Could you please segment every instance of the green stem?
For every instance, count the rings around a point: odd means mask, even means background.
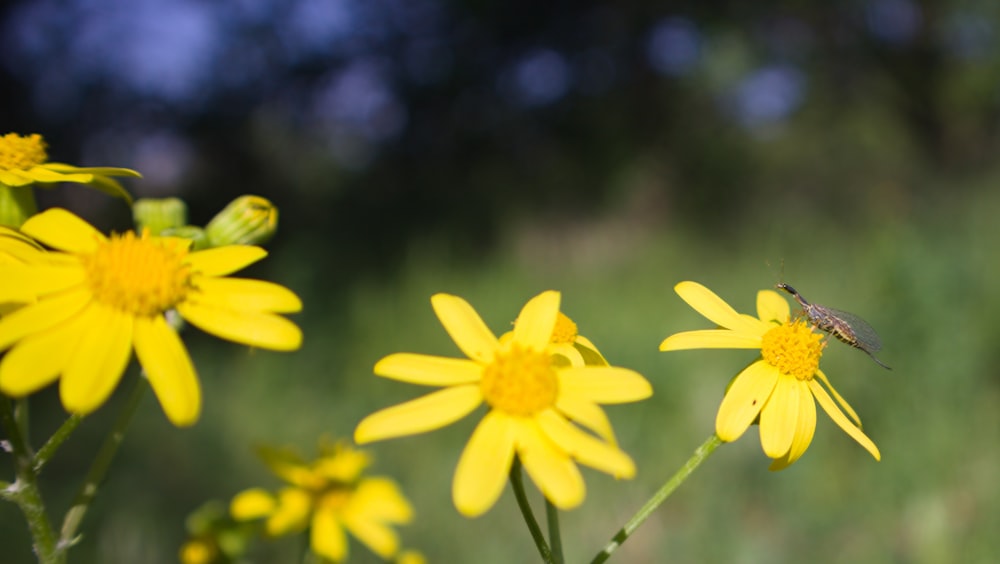
[[[34,470],[36,474],[39,474],[45,465],[59,447],[73,432],[79,426],[83,419],[81,415],[73,414],[68,417],[64,422],[34,456]]]
[[[64,550],[76,542],[76,533],[89,506],[96,495],[98,487],[106,474],[111,462],[123,440],[125,432],[148,386],[148,380],[142,375],[134,385],[110,433],[105,439],[82,485],[64,519],[60,536],[60,548]]]
[[[31,452],[23,430],[18,424],[16,416],[8,398],[0,396],[0,421],[9,438],[12,453],[14,457],[17,480],[4,489],[4,497],[11,500],[18,505],[24,515],[33,541],[34,549],[40,563],[45,564],[61,564],[65,562],[65,554],[58,549],[55,532],[50,522],[39,490]]]
[[[509,474],[511,485],[520,510],[543,561],[547,564],[556,564],[551,551],[546,543],[542,532],[533,514],[525,492],[521,470],[521,463],[515,455]]]
[[[598,564],[606,561],[610,556],[673,492],[722,442],[714,433],[702,445],[697,448],[692,456],[615,535],[605,548],[593,558],[590,564]]]
[[[551,547],[553,559],[557,564],[563,564],[565,561],[562,548],[558,509],[546,498],[545,502],[546,506],[546,515],[549,532],[549,542]]]

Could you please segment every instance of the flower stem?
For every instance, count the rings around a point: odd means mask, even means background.
[[[82,416],[75,414],[71,414],[66,420],[37,452],[34,457],[33,463],[35,473],[39,474],[45,465],[59,447],[75,430],[83,420]]]
[[[527,525],[542,559],[547,564],[555,564],[552,553],[545,540],[542,532],[533,514],[524,489],[523,479],[520,460],[515,455],[509,474],[511,484],[518,506]]]
[[[34,549],[40,563],[45,564],[60,564],[65,562],[65,554],[58,549],[54,530],[49,520],[37,483],[37,475],[34,468],[32,454],[23,430],[17,422],[17,417],[8,398],[0,396],[0,421],[9,438],[11,450],[14,457],[17,478],[15,482],[4,489],[4,498],[12,501],[18,505],[25,517],[33,541]]]
[[[565,562],[562,548],[558,509],[546,498],[545,502],[547,522],[549,531],[549,542],[551,547],[553,559],[556,564],[561,564]]]
[[[697,448],[692,456],[616,534],[603,550],[594,557],[590,564],[598,564],[606,561],[610,556],[673,492],[722,442],[714,433],[702,445]]]
[[[148,380],[142,375],[133,387],[110,433],[105,439],[82,485],[64,519],[59,540],[60,548],[64,550],[76,542],[76,533],[89,506],[96,495],[98,486],[106,474],[111,462],[124,438],[124,434],[148,386]]]

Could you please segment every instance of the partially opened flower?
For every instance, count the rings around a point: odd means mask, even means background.
[[[586,365],[599,366],[609,366],[608,362],[589,339],[579,334],[577,325],[561,311],[557,315],[556,323],[551,336],[549,346],[552,353],[564,357],[572,366],[582,366]],[[501,344],[514,336],[512,331],[500,336]]]
[[[371,461],[367,454],[342,443],[321,446],[320,458],[308,463],[291,451],[268,448],[259,449],[261,456],[272,472],[289,484],[274,494],[257,487],[239,493],[231,502],[231,514],[238,520],[264,519],[264,529],[267,535],[274,537],[302,532],[308,528],[310,533],[310,546],[315,554],[336,562],[344,561],[349,553],[348,532],[383,559],[393,558],[399,549],[399,538],[392,526],[410,523],[414,511],[393,480],[383,477],[362,475]]]
[[[33,194],[26,189],[33,185],[45,186],[54,183],[65,182],[85,184],[108,194],[131,202],[131,196],[112,176],[141,177],[139,173],[130,169],[111,167],[79,167],[65,163],[49,162],[44,140],[37,134],[23,136],[12,132],[0,137],[0,224],[16,227],[36,211]]]
[[[457,421],[485,402],[489,409],[464,449],[455,472],[452,494],[455,505],[463,515],[476,516],[488,510],[499,497],[516,454],[545,497],[564,510],[581,504],[586,492],[577,462],[618,477],[633,477],[635,470],[632,460],[609,440],[610,426],[600,404],[632,402],[651,396],[650,384],[635,371],[611,366],[574,365],[556,352],[564,349],[551,343],[560,305],[560,293],[548,290],[529,301],[521,311],[510,338],[498,339],[464,299],[443,293],[432,296],[433,309],[449,334],[468,359],[459,359],[407,353],[392,354],[380,360],[373,369],[377,375],[422,385],[444,387],[428,395],[372,414],[358,424],[354,440],[362,443],[430,431]],[[592,430],[597,437],[576,425]]]
[[[177,426],[194,424],[200,414],[201,394],[196,372],[181,339],[168,322],[167,314],[173,311],[196,327],[226,339],[257,347],[285,351],[299,348],[302,332],[291,322],[278,314],[300,311],[302,303],[294,293],[274,283],[225,276],[267,256],[263,249],[250,246],[231,246],[190,253],[188,240],[128,232],[108,238],[67,210],[52,209],[30,218],[22,227],[23,233],[56,250],[44,252],[44,260],[5,265],[0,291],[0,304],[29,294],[35,300],[0,319],[0,351],[10,349],[0,363],[0,391],[13,397],[28,395],[60,378],[60,399],[67,410],[84,416],[98,408],[115,388],[134,351],[168,418]]]
[[[791,319],[788,302],[773,290],[761,290],[757,296],[758,318],[737,312],[709,289],[695,282],[685,281],[674,286],[678,295],[699,313],[723,328],[683,332],[667,337],[660,346],[661,351],[711,348],[760,349],[761,356],[733,379],[717,413],[716,433],[721,440],[729,442],[738,439],[754,421],[759,421],[760,439],[765,454],[772,459],[771,470],[781,470],[794,462],[807,450],[815,431],[817,402],[836,424],[879,460],[879,448],[862,432],[857,414],[835,390],[819,366],[824,345],[823,336],[803,320]]]

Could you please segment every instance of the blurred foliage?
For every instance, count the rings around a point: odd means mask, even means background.
[[[998,269],[1000,57],[997,7],[983,2],[880,0],[864,3],[577,3],[573,6],[486,2],[366,2],[366,23],[345,48],[291,57],[277,45],[287,13],[273,4],[268,26],[235,9],[232,34],[197,96],[177,100],[134,89],[108,75],[87,75],[52,65],[75,44],[68,36],[48,35],[50,60],[13,61],[18,33],[6,33],[0,76],[0,123],[12,131],[44,133],[55,160],[137,167],[147,180],[129,184],[138,196],[180,195],[201,225],[237,194],[260,193],[281,208],[281,225],[268,259],[251,271],[301,292],[306,346],[291,356],[248,350],[185,333],[206,389],[204,419],[191,431],[172,428],[151,397],[139,415],[73,554],[77,562],[171,562],[184,537],[183,518],[203,502],[271,481],[251,451],[256,442],[312,446],[318,435],[349,436],[360,417],[422,391],[371,376],[377,358],[398,351],[458,354],[430,310],[429,295],[444,290],[468,299],[496,333],[504,331],[526,299],[549,287],[562,290],[564,309],[612,363],[640,370],[654,384],[655,396],[642,404],[609,409],[620,443],[638,461],[638,479],[624,483],[587,471],[588,500],[563,521],[569,562],[589,558],[710,432],[725,383],[750,359],[740,351],[655,352],[663,336],[706,325],[670,289],[682,279],[702,281],[740,310],[751,310],[756,291],[785,279],[818,303],[859,313],[881,332],[888,373],[861,353],[833,343],[823,366],[884,454],[878,464],[821,415],[811,450],[787,472],[769,473],[754,432],[719,450],[615,556],[622,562],[802,562],[823,555],[850,562],[986,562],[1000,552],[1000,489],[994,476],[1000,464],[1000,378]],[[416,507],[417,521],[402,530],[405,544],[426,552],[430,561],[529,562],[535,554],[508,492],[494,510],[477,520],[462,519],[450,504],[450,479],[475,417],[457,425],[423,436],[375,444],[376,473],[394,475]],[[350,71],[379,78],[406,119],[390,134],[365,137],[383,113],[357,123],[315,113],[326,87]],[[43,475],[53,508],[64,507],[115,412],[114,402],[89,418]],[[42,205],[59,203],[121,230],[129,221],[121,203],[56,190]],[[30,562],[30,549],[15,507],[3,504],[0,515],[4,561]],[[516,85],[527,63],[572,77],[561,92]],[[53,389],[31,400],[39,440],[63,417]],[[222,71],[244,48],[259,66],[240,83]],[[32,2],[0,7],[5,29],[26,21]],[[430,75],[411,72],[416,44],[443,66]],[[73,85],[72,111],[53,111],[52,91]],[[260,561],[286,561],[302,549],[290,543],[260,555]],[[651,50],[660,37],[674,54],[693,44],[693,62]],[[72,2],[64,9],[85,32],[89,21]]]

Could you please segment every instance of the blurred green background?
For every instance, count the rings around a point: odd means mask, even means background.
[[[139,197],[181,196],[201,224],[237,194],[269,196],[281,209],[281,227],[268,259],[246,272],[297,290],[307,306],[295,319],[305,331],[305,346],[292,355],[250,350],[189,330],[184,334],[205,387],[202,420],[190,430],[172,428],[149,393],[87,520],[71,562],[175,562],[186,515],[208,499],[226,499],[249,486],[278,487],[253,454],[254,444],[292,445],[311,456],[320,436],[348,437],[364,414],[423,394],[424,389],[374,377],[371,366],[387,353],[406,351],[459,356],[429,307],[431,294],[450,291],[467,299],[497,333],[505,331],[527,299],[548,288],[562,291],[563,308],[612,363],[641,371],[655,387],[651,400],[607,408],[623,448],[637,460],[638,476],[622,483],[586,469],[587,501],[562,521],[568,561],[587,561],[711,432],[725,383],[754,356],[748,351],[657,352],[658,342],[673,332],[710,327],[671,290],[681,279],[703,282],[740,311],[753,312],[756,291],[786,280],[812,301],[862,315],[882,336],[887,372],[858,351],[834,343],[823,357],[824,371],[858,413],[884,458],[877,463],[821,413],[812,447],[790,470],[770,473],[755,430],[718,450],[614,556],[617,562],[992,562],[1000,551],[1000,350],[997,219],[1000,215],[1000,57],[997,7],[985,2],[879,0],[810,6],[795,2],[737,3],[658,2],[553,4],[445,1],[73,2],[11,2],[1,9],[0,120],[5,130],[46,135],[53,161],[135,167],[147,177],[128,186]],[[472,521],[457,514],[449,498],[453,467],[482,410],[443,431],[373,444],[374,472],[396,478],[417,509],[416,520],[401,530],[405,545],[423,551],[432,562],[525,562],[536,556],[509,490],[492,511]],[[114,399],[87,420],[42,476],[50,508],[62,513],[139,370],[133,366]],[[42,205],[64,205],[109,230],[129,227],[128,210],[120,203],[73,186],[41,193]],[[18,508],[0,504],[0,562],[33,560]],[[36,444],[65,418],[54,389],[31,399]],[[257,562],[295,562],[302,544],[291,539],[253,553]],[[376,561],[355,542],[353,561]],[[0,475],[10,475],[10,460],[0,456]]]

